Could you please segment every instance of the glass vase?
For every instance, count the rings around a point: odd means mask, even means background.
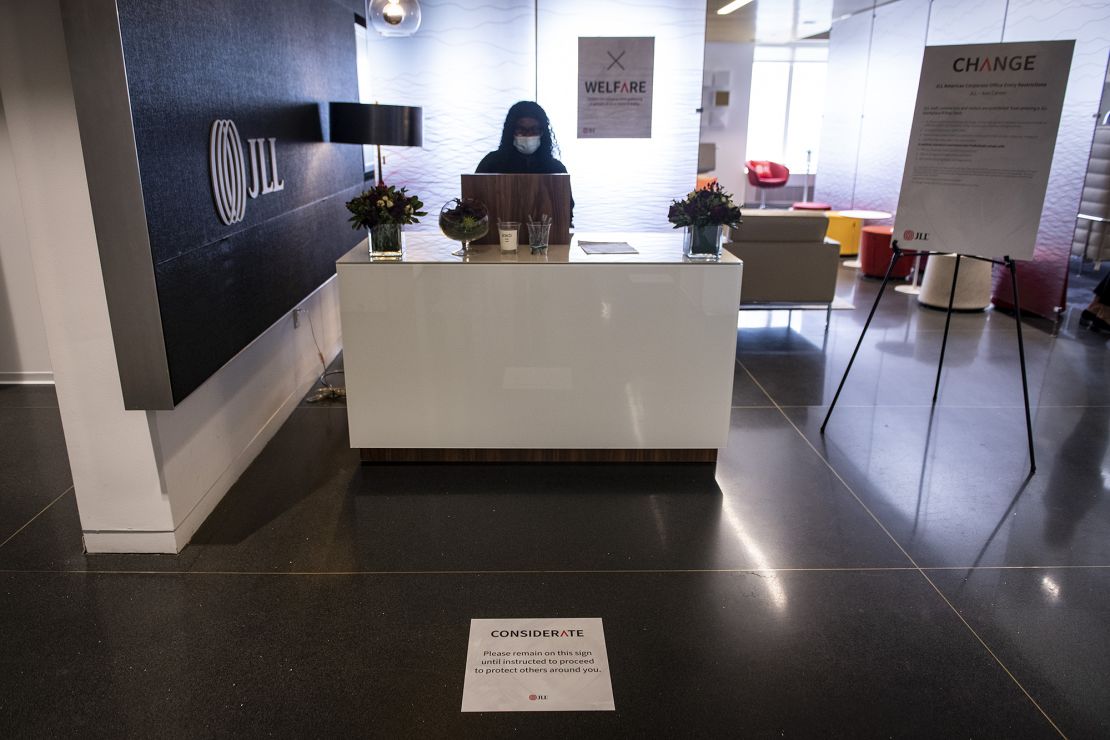
[[[686,258],[693,260],[715,261],[719,260],[722,244],[724,225],[706,225],[704,226],[686,226],[684,231],[683,244],[683,253]]]
[[[380,224],[369,228],[369,253],[372,258],[400,258],[403,254],[404,236],[402,224]]]
[[[461,248],[451,253],[455,256],[466,257],[469,253],[471,242],[486,235],[489,227],[488,209],[483,203],[474,199],[452,199],[441,208],[439,219],[440,230],[450,239],[461,242]]]

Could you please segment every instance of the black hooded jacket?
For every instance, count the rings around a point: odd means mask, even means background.
[[[479,174],[553,174],[568,173],[567,168],[553,155],[554,141],[549,119],[543,108],[533,101],[521,101],[510,107],[505,119],[498,149],[485,155],[474,171]],[[539,123],[542,131],[540,145],[537,151],[529,155],[522,154],[513,145],[514,133],[516,122],[523,118],[533,118]],[[572,224],[574,203],[572,196],[570,205]]]
[[[567,173],[567,169],[561,162],[550,155],[544,156],[541,149],[530,155],[525,155],[516,150],[510,142],[508,149],[500,148],[487,154],[477,166],[476,173],[519,174],[550,174]]]

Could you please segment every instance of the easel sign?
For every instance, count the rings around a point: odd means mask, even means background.
[[[1047,41],[926,47],[893,234],[902,248],[1020,260],[1032,258],[1045,197],[1075,41]]]
[[[932,401],[936,405],[961,259],[965,257],[1003,265],[1009,270],[1014,303],[1031,475],[1036,468],[1017,278],[1017,260],[1032,258],[1052,161],[1074,45],[1072,40],[926,47],[892,241],[892,259],[855,348],[819,431],[823,434],[898,259],[906,249],[922,254],[957,254]]]

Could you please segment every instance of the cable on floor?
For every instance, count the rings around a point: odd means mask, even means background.
[[[317,380],[321,387],[305,400],[311,404],[323,400],[345,398],[346,394],[345,388],[341,386],[333,386],[327,379],[329,375],[343,374],[343,369],[328,371],[326,362],[316,336],[314,326],[310,312],[304,309],[295,309],[304,313],[308,319],[311,334],[322,368],[322,372]]]

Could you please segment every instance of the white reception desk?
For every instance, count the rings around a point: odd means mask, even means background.
[[[718,264],[685,261],[681,253],[681,233],[577,234],[571,245],[552,245],[546,254],[532,255],[525,244],[516,254],[502,254],[496,245],[476,247],[465,259],[450,255],[459,245],[436,233],[408,233],[405,255],[401,260],[371,260],[365,240],[337,261],[351,447],[361,448],[364,461],[715,461],[717,449],[726,444],[730,413],[742,264],[726,251]],[[628,241],[639,254],[587,255],[577,240]]]

